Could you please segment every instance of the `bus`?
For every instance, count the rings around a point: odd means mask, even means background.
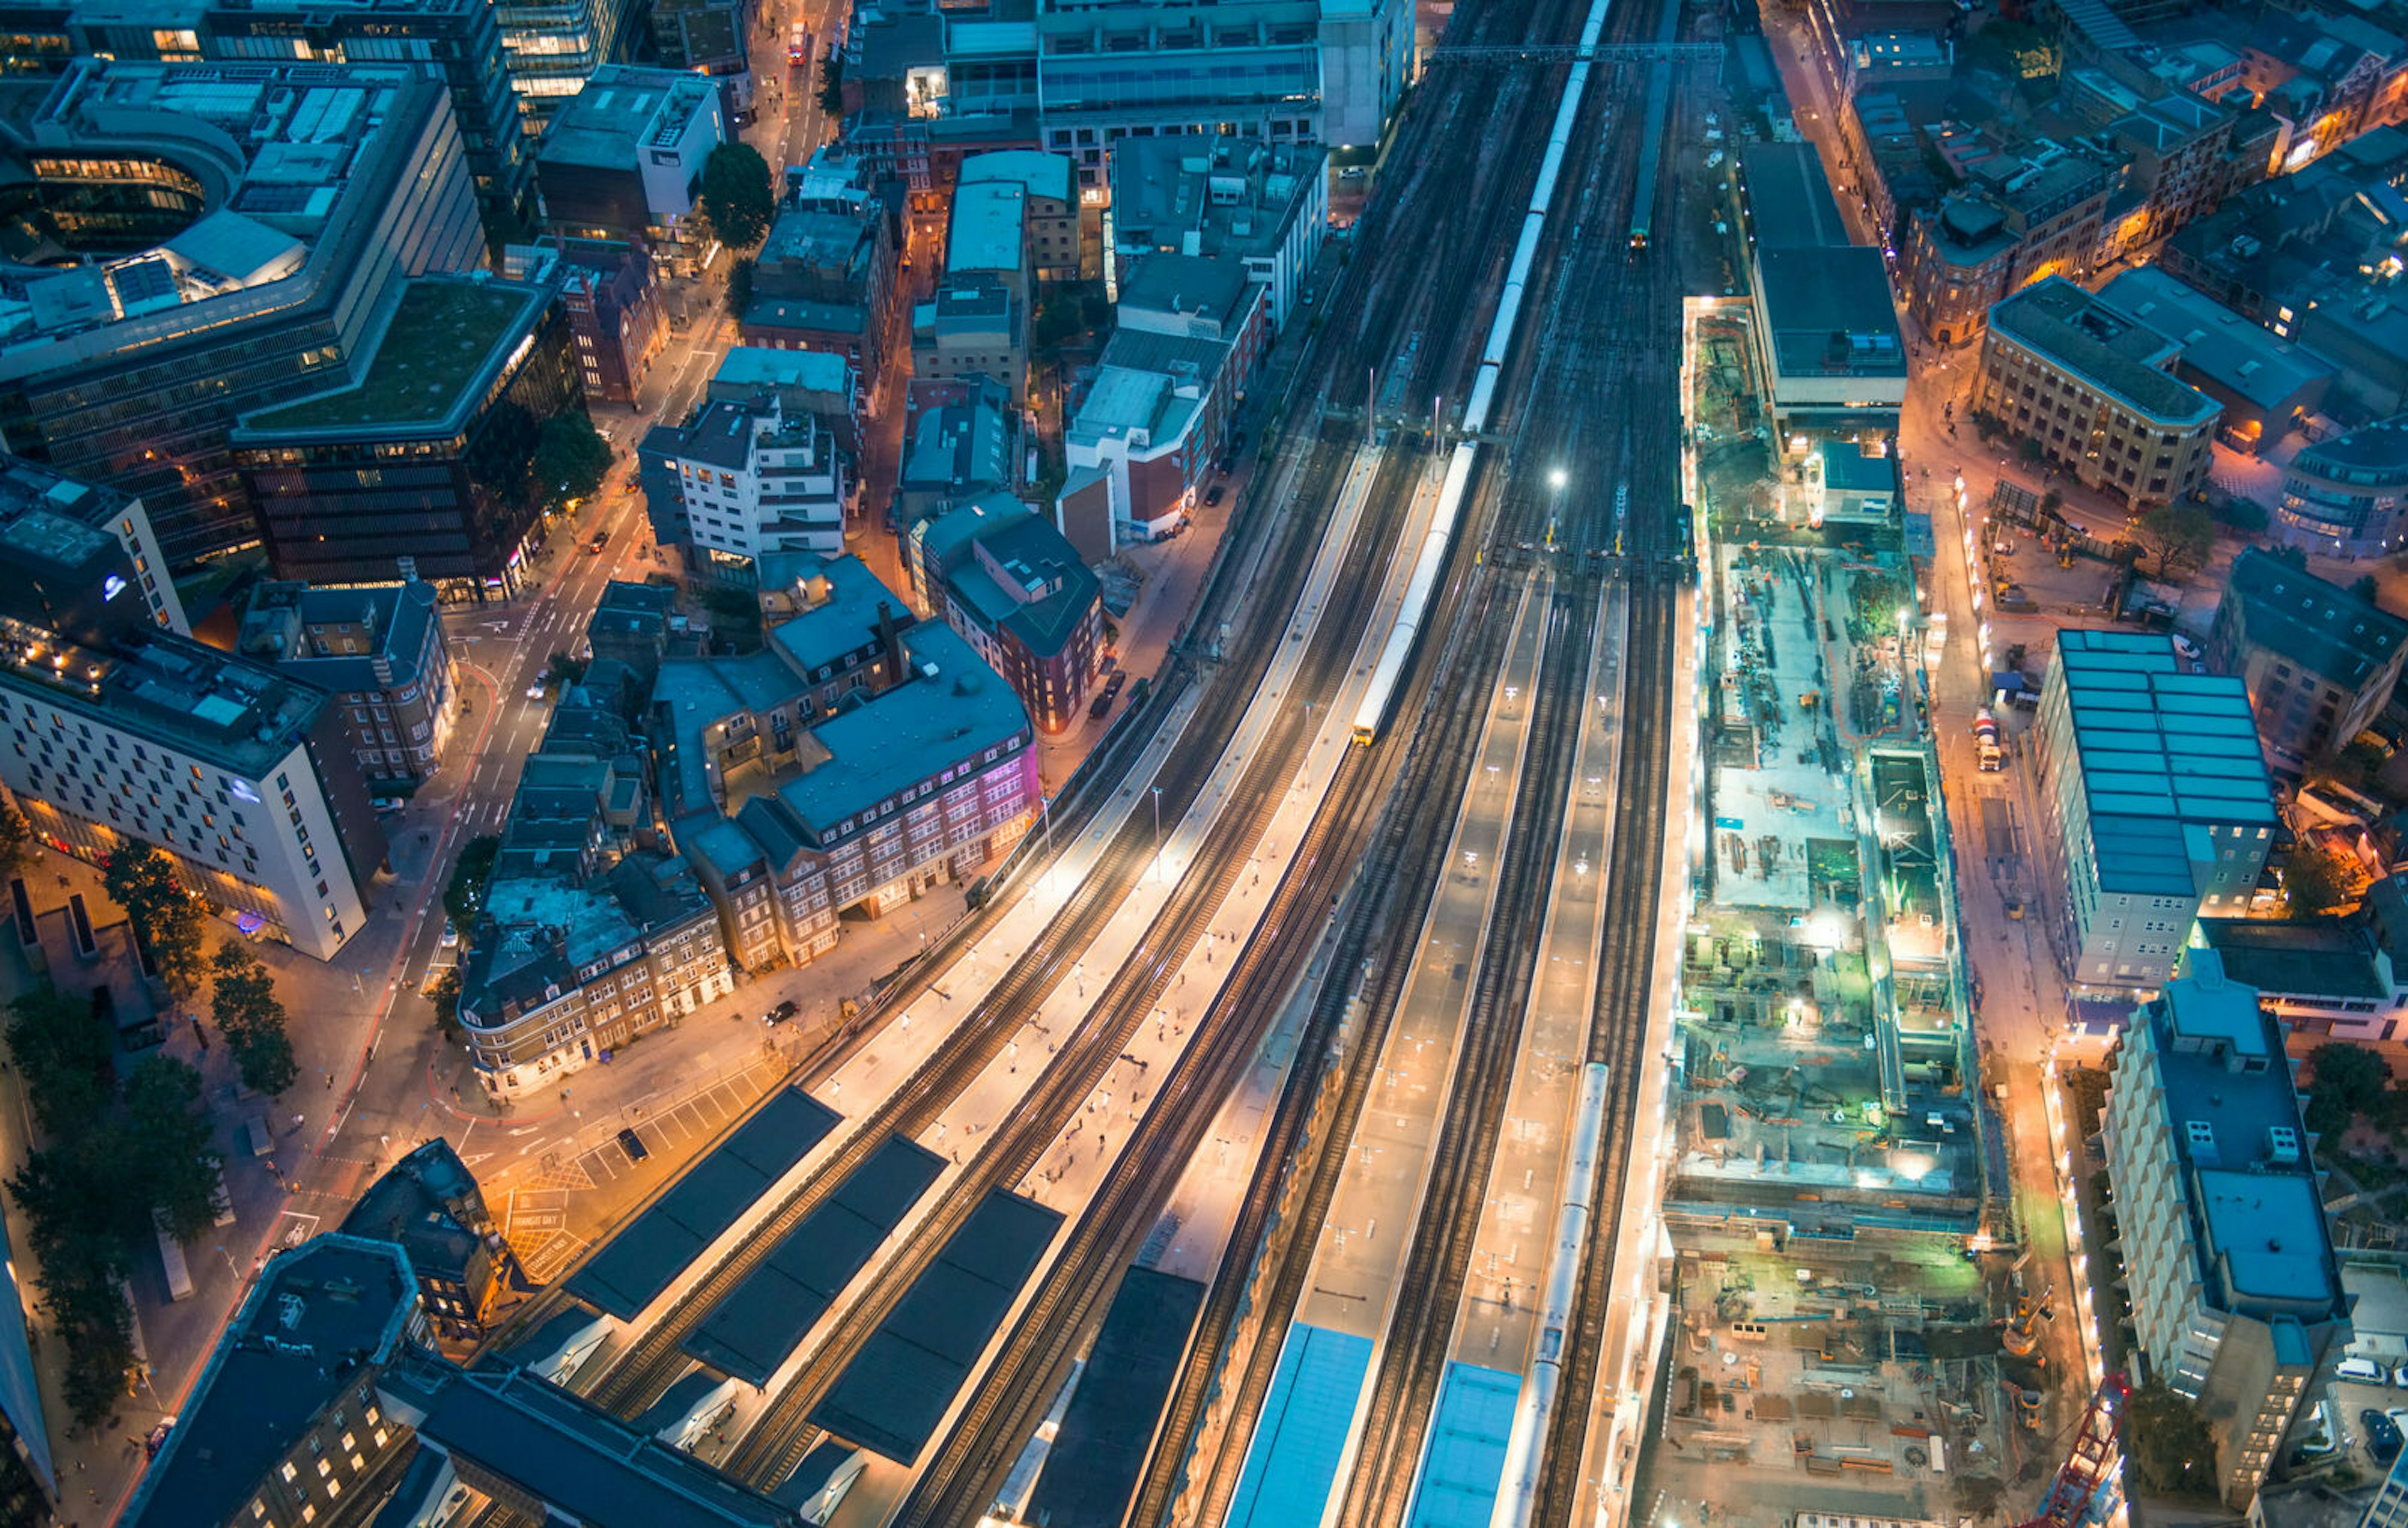
[[[811,61],[811,38],[807,23],[799,21],[792,24],[788,48],[790,66],[797,69],[808,67]]]

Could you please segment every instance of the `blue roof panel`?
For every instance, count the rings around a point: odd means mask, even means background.
[[[1371,1338],[1297,1323],[1292,1327],[1258,1421],[1227,1522],[1230,1528],[1283,1528],[1321,1519],[1357,1407],[1373,1347]]]
[[[1442,1383],[1410,1519],[1410,1528],[1488,1528],[1500,1486],[1508,1439],[1523,1378],[1518,1375],[1456,1362],[1450,1363]]]

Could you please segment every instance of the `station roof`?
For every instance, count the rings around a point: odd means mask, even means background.
[[[2214,858],[2212,849],[2192,843],[2192,832],[2214,826],[2272,826],[2276,818],[2255,723],[2242,682],[2236,678],[2182,672],[2170,638],[2159,634],[2075,629],[2059,632],[2057,656],[2102,890],[2121,893],[2188,897],[2196,894],[2193,860]]]
[[[1062,1215],[1031,1200],[992,1189],[900,1300],[810,1416],[811,1422],[898,1463],[910,1463],[923,1449],[1062,1222]]]
[[[1449,1362],[1431,1426],[1409,1528],[1487,1528],[1502,1481],[1508,1441],[1523,1381],[1520,1375],[1458,1362]]]
[[[685,1352],[722,1373],[763,1386],[941,1172],[945,1160],[905,1137],[890,1136],[824,1202],[804,1218],[681,1345]]]
[[[655,1300],[694,1259],[736,1222],[737,1218],[834,1128],[840,1116],[791,1085],[766,1103],[599,1250],[566,1282],[569,1293],[622,1319],[631,1319]]]
[[[1291,1327],[1264,1405],[1226,1522],[1229,1528],[1285,1528],[1294,1521],[1296,1503],[1322,1503],[1328,1498],[1367,1376],[1373,1345],[1369,1337],[1297,1323]]]
[[[1125,1517],[1180,1361],[1189,1340],[1207,1288],[1199,1282],[1140,1266],[1125,1275],[1096,1339],[1095,1348],[1036,1483],[1025,1516],[1032,1522],[1117,1523]]]

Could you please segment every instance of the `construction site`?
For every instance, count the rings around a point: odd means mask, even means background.
[[[1925,719],[1924,665],[1948,638],[1924,618],[1916,581],[1930,546],[1895,495],[1834,497],[1833,445],[1774,430],[1762,400],[1747,306],[1702,298],[1691,306],[1688,375],[1694,505],[1708,543],[1714,681],[1701,699],[1704,770],[1682,980],[1665,1200],[1673,1310],[1648,1483],[1660,1521],[1783,1526],[1822,1513],[1912,1523],[2019,1522],[2032,1518],[2091,1419],[2079,1405],[2045,1405],[2040,1328],[2057,1318],[2054,1290],[2027,1288],[2014,1248],[2000,1124],[1977,1075],[1971,1016],[1979,1000],[1963,962],[1937,759]]]

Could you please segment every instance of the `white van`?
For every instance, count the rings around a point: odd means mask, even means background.
[[[2383,1367],[2369,1359],[2348,1359],[2338,1364],[2334,1373],[2339,1379],[2363,1383],[2383,1384],[2387,1377]]]

